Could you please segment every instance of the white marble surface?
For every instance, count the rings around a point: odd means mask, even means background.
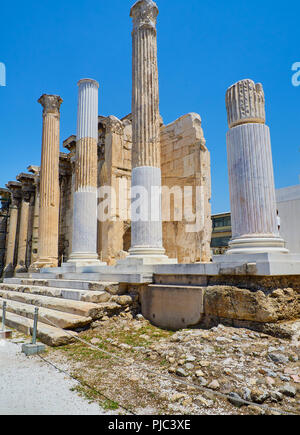
[[[230,195],[233,239],[228,254],[246,252],[288,252],[284,247],[284,242],[278,232],[276,216],[276,203],[270,135],[269,129],[266,125],[249,123],[232,128],[227,132],[227,143]]]

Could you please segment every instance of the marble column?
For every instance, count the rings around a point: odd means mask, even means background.
[[[29,235],[29,228],[30,212],[32,197],[34,194],[34,176],[30,174],[20,174],[17,179],[22,185],[22,198],[21,202],[20,215],[19,234],[18,243],[17,264],[15,269],[15,273],[27,273],[26,257],[28,245]]]
[[[130,257],[138,257],[154,263],[168,261],[162,243],[161,192],[160,145],[159,83],[158,78],[157,51],[157,38],[156,25],[158,13],[158,6],[151,0],[140,0],[133,5],[130,16],[133,20],[132,42],[133,46],[132,73],[132,127],[133,131],[132,158],[132,191],[131,224],[131,242]],[[139,197],[140,207],[136,208],[136,201]]]
[[[227,144],[232,224],[232,237],[227,254],[288,253],[284,241],[279,235],[276,220],[276,202],[273,169],[271,145],[269,128],[265,125],[265,99],[262,84],[256,84],[250,80],[242,80],[228,89],[226,96],[226,105],[228,116],[229,130],[227,134]]]
[[[100,265],[97,250],[97,170],[98,156],[97,152],[98,134],[98,93],[99,85],[97,81],[90,79],[83,79],[78,82],[79,89],[78,102],[78,108],[76,148],[75,187],[73,202],[73,222],[72,245],[72,252],[67,263],[72,263],[78,266],[93,265]]]
[[[60,107],[63,100],[58,96],[44,94],[38,101],[43,107],[43,123],[42,146],[40,177],[40,200],[39,223],[39,236],[38,261],[33,264],[33,268],[54,267],[58,266],[58,239],[59,217],[59,149],[60,125]]]
[[[15,262],[16,244],[18,221],[18,217],[21,199],[21,184],[16,182],[8,182],[7,186],[11,194],[11,200],[9,212],[9,221],[6,252],[5,260],[4,277],[10,277],[14,275]]]

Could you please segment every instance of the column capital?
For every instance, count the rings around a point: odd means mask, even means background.
[[[0,212],[1,210],[3,211],[8,209],[10,200],[10,194],[8,189],[4,188],[0,188],[0,204],[1,202]]]
[[[262,84],[259,83],[255,84],[251,79],[245,79],[236,83],[229,88],[226,93],[226,108],[227,110],[229,129],[242,124],[253,123],[265,124],[265,98]]]
[[[21,183],[22,193],[22,198],[24,202],[28,202],[29,203],[31,199],[34,195],[33,195],[35,191],[35,175],[31,174],[21,173],[15,178]]]
[[[141,29],[147,28],[151,29],[156,30],[156,26],[157,18],[159,11],[157,6],[155,2],[151,0],[139,0],[131,7],[130,15],[133,19],[133,31],[137,31]]]
[[[6,185],[9,190],[11,197],[11,208],[17,208],[21,205],[20,204],[22,193],[22,187],[21,183],[12,181],[11,181]]]
[[[112,115],[111,115],[107,117],[105,117],[99,116],[98,119],[105,127],[106,128],[106,132],[109,132],[117,134],[122,134],[124,130],[124,125],[122,121],[116,117]]]
[[[95,86],[98,90],[99,88],[99,84],[96,80],[87,78],[79,80],[77,84],[79,87],[84,85],[89,84]]]
[[[76,135],[71,135],[70,137],[66,139],[63,143],[63,147],[67,149],[68,150],[70,154],[74,155],[76,152]]]
[[[38,103],[40,103],[43,107],[43,114],[45,115],[49,113],[59,114],[60,110],[60,107],[63,101],[61,97],[56,95],[50,95],[44,94],[39,98]]]

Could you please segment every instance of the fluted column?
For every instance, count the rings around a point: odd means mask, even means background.
[[[29,261],[32,267],[34,263],[38,260],[38,251],[39,229],[39,216],[40,194],[40,177],[39,172],[40,174],[40,168],[35,166],[31,166],[27,169],[34,174],[34,186],[35,190],[34,197],[34,205],[32,221],[31,246],[30,257],[28,256],[30,259]]]
[[[38,101],[43,107],[43,123],[42,146],[40,177],[40,200],[39,223],[39,236],[38,261],[32,266],[37,268],[48,267],[56,267],[58,264],[58,238],[59,216],[59,148],[60,126],[60,108],[62,100],[59,96],[53,95],[44,95]]]
[[[9,222],[8,231],[6,252],[5,261],[5,266],[3,275],[6,277],[10,277],[13,276],[15,265],[15,254],[17,231],[18,221],[18,217],[20,205],[21,197],[21,183],[10,182],[7,186],[10,191],[11,195],[11,201],[9,211]]]
[[[18,245],[17,264],[15,270],[16,273],[22,273],[27,272],[26,259],[27,250],[28,246],[29,232],[30,205],[31,199],[34,193],[34,189],[33,184],[34,180],[34,176],[30,174],[22,174],[16,178],[22,183],[22,196],[20,212],[20,219],[19,232]]]
[[[130,14],[133,20],[132,42],[133,46],[132,73],[132,125],[133,133],[132,156],[132,184],[131,243],[130,256],[147,257],[152,257],[154,262],[159,262],[167,258],[162,243],[161,192],[160,145],[159,85],[158,80],[157,51],[157,39],[156,24],[158,13],[158,6],[151,0],[140,0],[134,4]],[[140,206],[138,211],[136,208],[136,200],[139,196]]]
[[[97,81],[89,79],[83,79],[78,82],[79,89],[78,102],[77,135],[75,173],[75,188],[73,200],[73,219],[72,252],[68,262],[80,265],[88,265],[99,264],[97,249],[97,170],[98,156],[97,152],[98,134],[98,91],[99,85]]]
[[[5,264],[5,254],[6,250],[7,232],[7,226],[9,210],[9,203],[10,201],[9,196],[10,198],[9,191],[6,189],[0,188],[0,275],[1,277]]]
[[[242,80],[228,89],[226,96],[226,105],[228,117],[229,130],[227,134],[227,144],[230,192],[232,224],[232,239],[229,245],[228,254],[271,253],[271,252],[288,253],[283,240],[279,235],[276,220],[276,203],[270,133],[269,129],[265,124],[265,99],[262,85],[249,80]]]

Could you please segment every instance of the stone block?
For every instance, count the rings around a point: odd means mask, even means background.
[[[23,352],[26,356],[30,356],[43,353],[45,352],[45,345],[41,344],[23,344],[22,347],[22,354]]]

